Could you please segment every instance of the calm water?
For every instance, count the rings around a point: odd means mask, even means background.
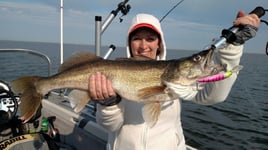
[[[183,102],[182,120],[187,143],[199,149],[206,150],[228,150],[232,149],[236,150],[259,150],[268,149],[268,57],[264,54],[244,54],[242,58],[241,63],[245,68],[240,72],[239,77],[226,101],[222,103],[210,106],[203,106],[191,103],[192,102]],[[1,53],[0,58],[0,66],[1,70],[0,77],[1,80],[9,81],[20,76],[31,75],[47,75],[47,65],[45,61],[41,61],[38,57],[29,59],[28,54],[19,54]],[[57,69],[59,65],[59,44],[47,43],[12,42],[8,41],[0,41],[0,48],[24,48],[36,50],[50,56],[52,63],[52,74],[57,72]],[[76,51],[85,51],[94,52],[94,47],[86,45],[72,45],[68,44],[64,46],[65,52],[64,58],[66,58]],[[191,55],[194,51],[176,51],[170,50],[168,53],[168,59]],[[126,56],[123,48],[119,48],[112,54],[111,59],[118,57]],[[101,54],[104,55],[107,49],[109,48],[105,47]]]

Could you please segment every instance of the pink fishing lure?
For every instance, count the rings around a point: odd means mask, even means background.
[[[231,70],[224,73],[221,73],[211,76],[197,80],[197,82],[212,82],[219,81],[225,79],[229,77],[234,73],[236,73],[244,67],[240,65],[239,65],[237,66],[236,66]]]

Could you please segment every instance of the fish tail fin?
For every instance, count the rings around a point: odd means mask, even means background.
[[[36,89],[36,82],[42,77],[33,76],[31,77],[25,77],[19,78],[11,82],[11,87],[14,93],[20,96],[21,103],[19,107],[20,108],[20,112],[21,118],[23,121],[25,123],[31,119],[31,117],[35,114],[41,103],[41,99],[43,98],[43,94],[42,93],[38,93]]]
[[[72,108],[74,108],[74,111],[77,113],[81,111],[84,107],[90,100],[90,99],[89,95],[87,91],[83,91],[74,89],[74,90],[71,91],[69,95],[69,97],[70,103]]]
[[[158,120],[161,110],[161,103],[159,102],[155,102],[153,103],[149,103],[145,104],[145,107],[144,105],[142,112],[143,110],[143,117],[146,123],[151,127],[153,127],[156,123]]]

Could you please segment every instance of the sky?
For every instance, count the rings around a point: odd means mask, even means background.
[[[238,11],[243,10],[248,13],[258,6],[268,9],[268,0],[184,0],[181,4],[176,7],[161,23],[165,36],[166,43],[168,49],[178,49],[201,50],[205,47],[210,44],[213,39],[220,37],[222,29],[226,29],[231,27]],[[0,40],[13,40],[26,41],[49,42],[60,43],[60,0],[0,0]],[[118,4],[124,0],[63,0],[64,6],[63,12],[64,28],[63,26],[64,43],[81,44],[94,45],[95,39],[95,16],[102,16],[102,23],[110,15],[111,11],[116,9]],[[129,0],[127,4],[131,6],[129,13],[121,18],[124,20],[120,23],[121,12],[116,16],[106,30],[102,33],[101,44],[104,45],[126,46],[126,34],[130,23],[135,14],[140,13],[149,13],[160,19],[167,14],[167,12],[175,6],[180,0]],[[253,53],[264,53],[265,46],[268,39],[268,25],[261,24],[256,37],[248,41],[245,45],[245,51]],[[268,12],[262,19],[268,20]]]

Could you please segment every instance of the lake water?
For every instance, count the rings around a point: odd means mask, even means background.
[[[230,94],[225,102],[210,106],[205,106],[194,104],[190,102],[183,102],[182,121],[187,144],[202,150],[228,150],[259,150],[268,149],[268,56],[264,54],[244,54],[242,58],[241,63],[244,67],[239,76]],[[41,61],[38,57],[30,57],[26,54],[19,54],[1,53],[0,58],[0,65],[1,71],[0,76],[0,80],[10,81],[20,76],[33,75],[47,75],[47,65],[45,61]],[[0,48],[23,48],[36,50],[49,56],[52,62],[52,74],[57,72],[57,69],[60,63],[59,58],[59,53],[60,45],[55,43],[20,42],[6,41],[0,41]],[[65,53],[64,58],[66,58],[76,51],[88,51],[94,53],[94,46],[85,45],[65,44],[64,47]],[[177,50],[169,50],[167,57],[168,59],[177,58],[190,55],[194,53],[193,51]],[[125,50],[122,48],[118,48],[111,56],[111,59],[125,56]],[[109,47],[103,47],[102,57],[105,54]]]

